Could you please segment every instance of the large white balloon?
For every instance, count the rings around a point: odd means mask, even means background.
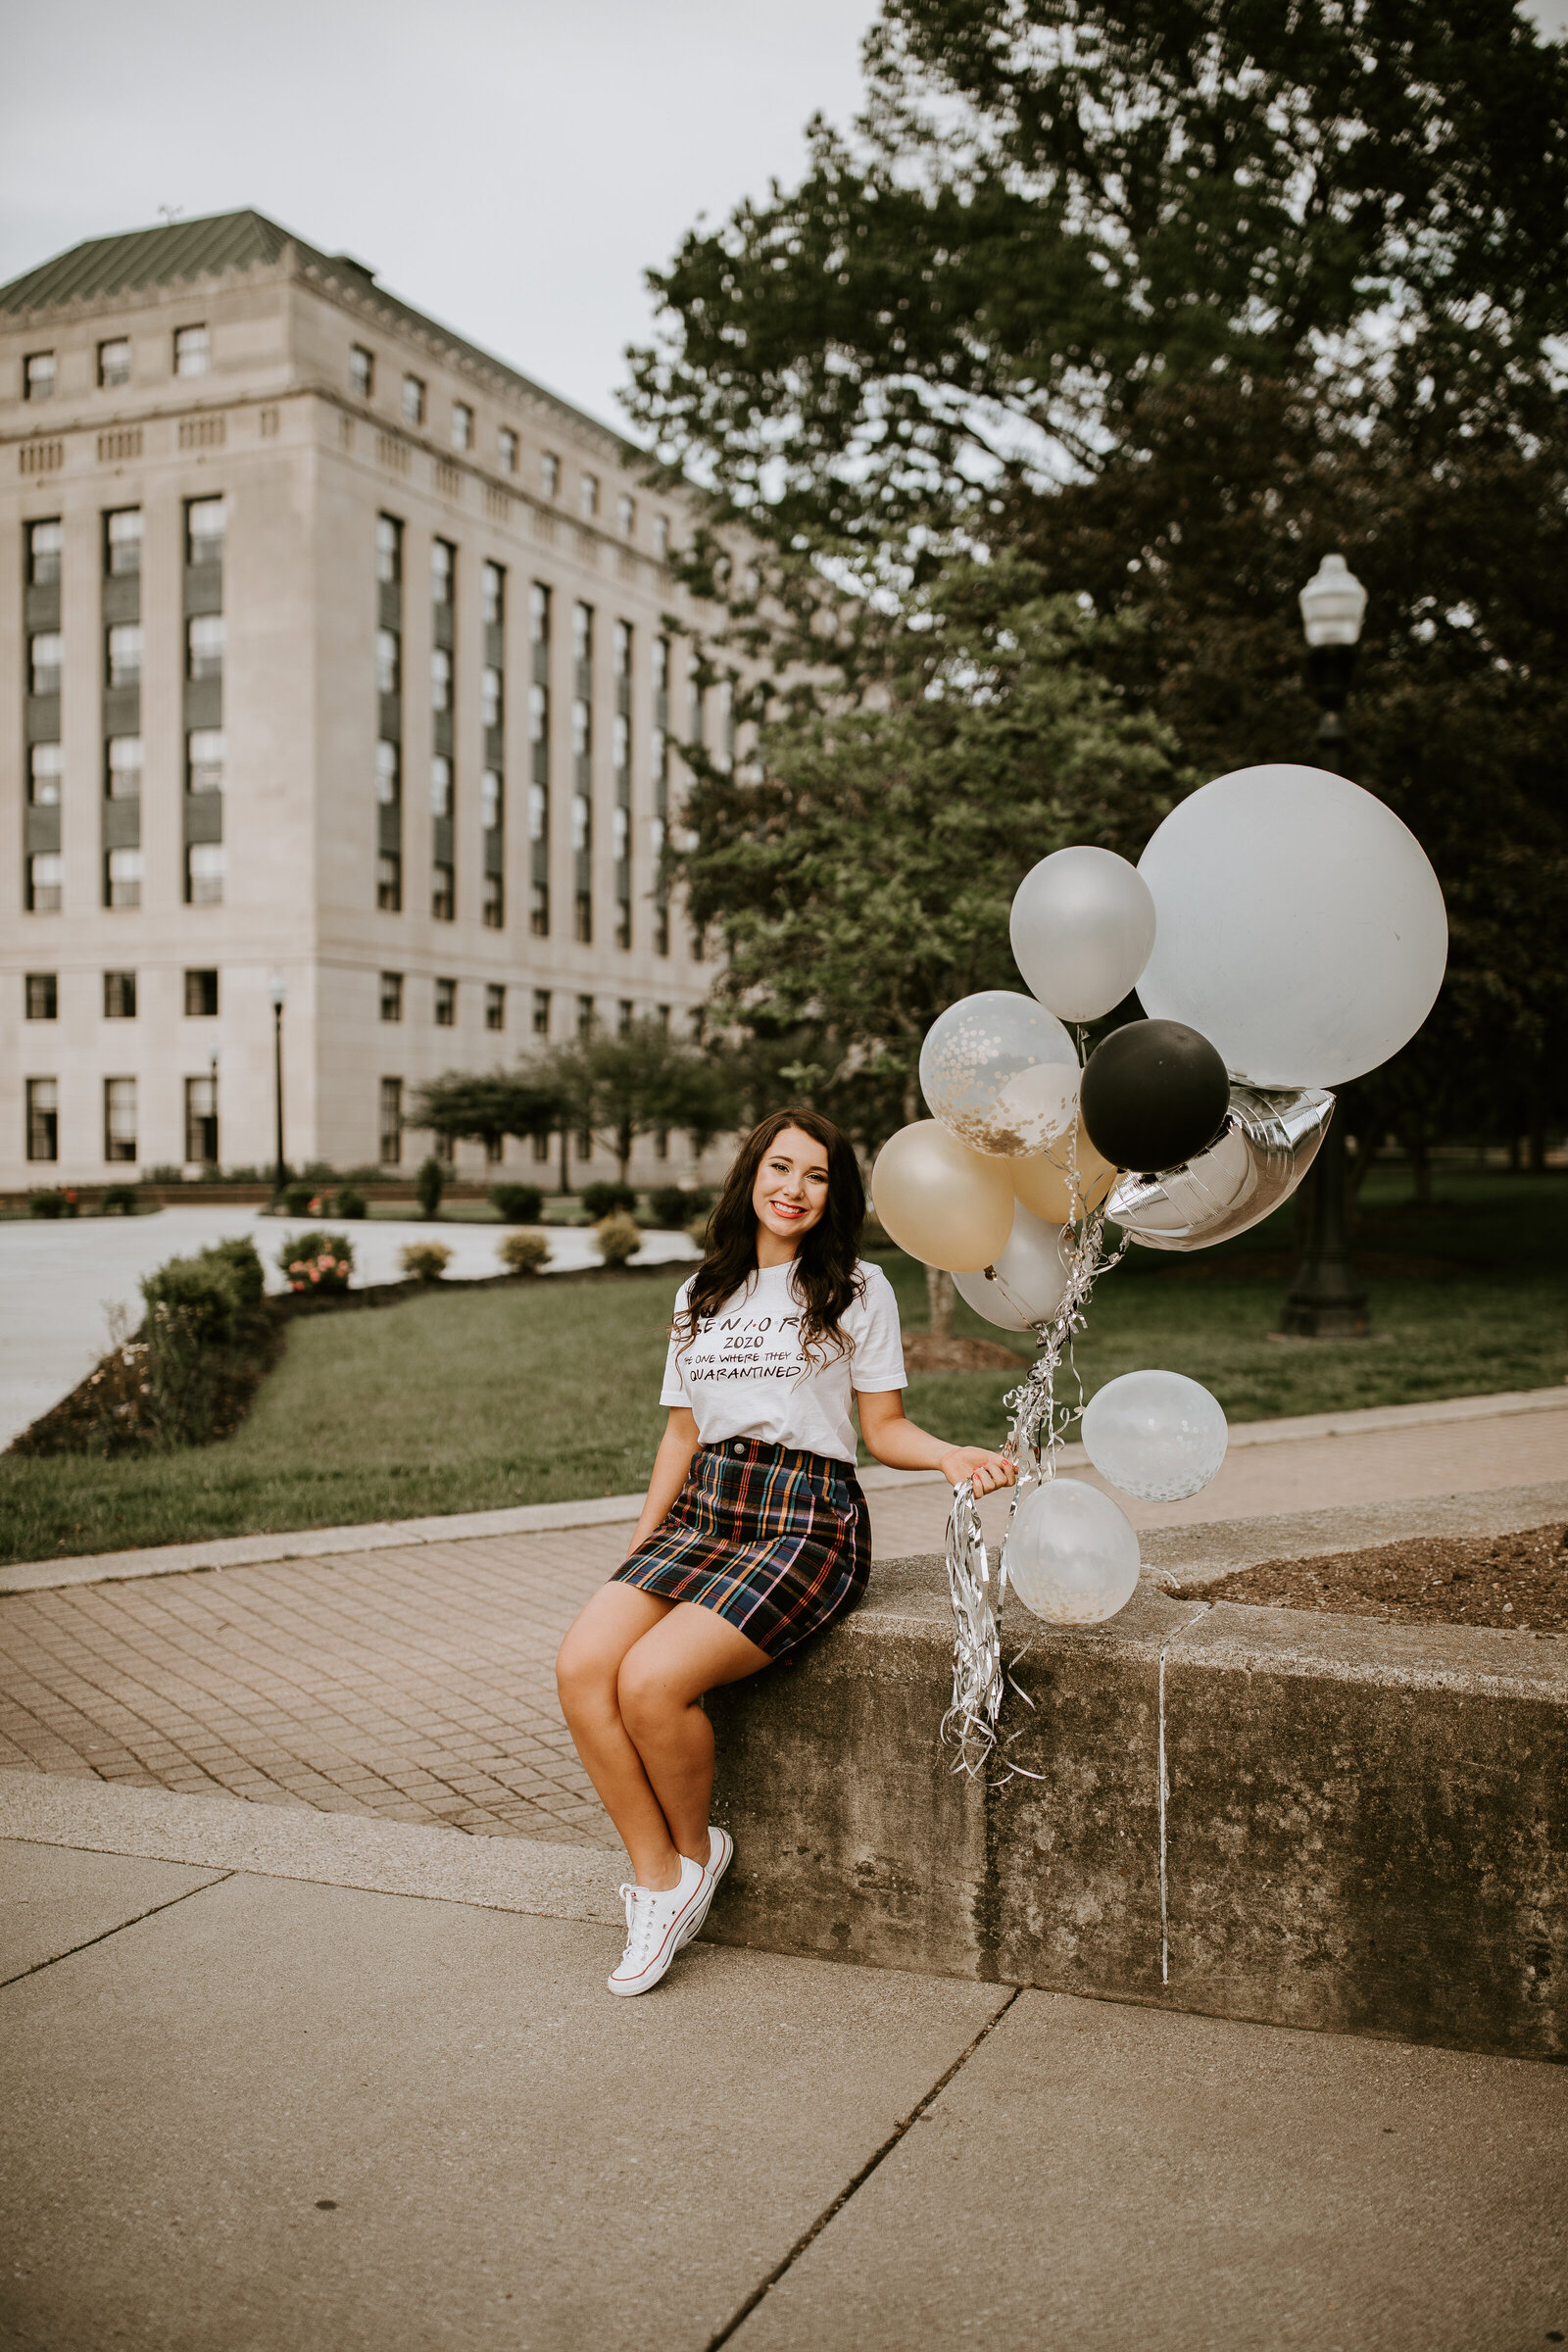
[[[1231,1073],[1262,1088],[1336,1087],[1385,1062],[1419,1030],[1438,995],[1446,966],[1447,931],[1442,888],[1420,844],[1391,808],[1347,779],[1307,766],[1271,763],[1220,777],[1179,804],[1155,831],[1139,863],[1158,915],[1155,942],[1138,989],[1149,1016],[1185,1022],[1214,1043]]]
[[[1084,1411],[1080,1429],[1089,1460],[1115,1488],[1137,1498],[1163,1502],[1197,1494],[1212,1480],[1224,1461],[1228,1441],[1226,1416],[1215,1398],[1197,1382],[1173,1372],[1152,1369],[1121,1375],[1098,1391]]]
[[[1067,1269],[1061,1248],[1061,1226],[1045,1223],[1020,1203],[1015,1208],[1008,1241],[988,1269],[977,1272],[956,1272],[954,1279],[959,1296],[984,1318],[1004,1329],[1026,1330],[1053,1318],[1066,1287]]]
[[[992,1155],[1012,1156],[1042,1151],[1074,1125],[1080,1072],[1072,1041],[1060,1023],[1036,1001],[1013,991],[979,992],[958,1002],[937,1017],[922,1045],[919,1062],[920,1087],[933,1115],[969,1150]]]
[[[1061,1019],[1084,1023],[1113,1008],[1137,983],[1154,943],[1156,911],[1146,880],[1128,860],[1096,846],[1075,846],[1054,853],[1032,868],[1015,893],[1009,921],[1013,957],[1033,994]]]
[[[1140,1562],[1139,1541],[1129,1521],[1109,1497],[1080,1481],[1058,1478],[1032,1486],[1022,1494],[1004,1544],[1004,1572],[1023,1604],[1038,1617],[1060,1624],[1093,1624],[1111,1617],[1124,1606],[1137,1587]]]

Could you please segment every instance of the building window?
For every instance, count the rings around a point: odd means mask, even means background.
[[[492,1032],[504,1032],[506,1024],[506,990],[503,984],[487,984],[485,996],[485,1028]]]
[[[379,911],[400,911],[402,904],[401,883],[401,858],[399,854],[382,852],[378,855],[376,862],[376,904]]]
[[[104,1158],[106,1162],[130,1162],[137,1158],[137,1125],[136,1081],[133,1077],[104,1079]]]
[[[591,1129],[583,1128],[576,1131],[574,1147],[576,1158],[580,1161],[591,1160],[593,1150],[593,1138]]]
[[[544,1163],[548,1161],[550,1149],[550,1138],[548,1134],[540,1133],[532,1137],[532,1158],[537,1163]]]
[[[109,737],[106,747],[107,761],[106,796],[115,801],[139,799],[142,789],[144,755],[143,739],[138,736]]]
[[[579,793],[572,796],[572,847],[575,853],[584,854],[592,849],[592,802],[586,794]]]
[[[222,904],[225,863],[224,846],[220,843],[189,844],[186,855],[186,902],[193,906],[217,906]]]
[[[57,382],[56,355],[50,351],[30,354],[25,357],[24,365],[24,399],[28,402],[40,402],[54,398]]]
[[[26,860],[26,911],[60,911],[62,904],[64,858],[58,852],[31,855]]]
[[[414,425],[423,425],[425,413],[425,383],[410,372],[404,376],[402,384],[402,414],[405,420]]]
[[[583,665],[591,663],[593,653],[593,634],[594,609],[586,604],[578,603],[573,607],[573,652],[576,664]]]
[[[175,330],[173,340],[174,374],[179,377],[192,377],[204,375],[210,370],[210,343],[208,327],[203,323]]]
[[[391,807],[398,805],[401,788],[400,761],[400,747],[396,744],[381,740],[376,746],[375,759],[375,795],[378,806]]]
[[[379,1087],[378,1159],[382,1166],[395,1166],[400,1163],[403,1123],[402,1102],[403,1080],[382,1077]]]
[[[630,1033],[635,1017],[635,1006],[633,1001],[620,1000],[617,1006],[617,1031],[620,1036],[625,1037]]]
[[[60,694],[63,660],[63,636],[58,632],[41,632],[28,639],[28,661],[29,692],[34,696],[54,696]]]
[[[470,406],[462,402],[453,402],[451,421],[451,445],[456,451],[466,452],[471,449],[473,438],[473,412]]]
[[[503,680],[501,669],[487,664],[481,671],[481,724],[487,728],[497,728],[502,723]]]
[[[103,986],[103,1018],[108,1019],[128,1019],[137,1017],[137,977],[135,971],[105,971],[102,976]]]
[[[432,757],[430,770],[430,806],[432,816],[449,817],[453,810],[453,775],[451,759],[438,753]]]
[[[133,908],[140,906],[143,876],[143,855],[139,849],[118,849],[109,851],[106,859],[106,905],[112,908]]]
[[[442,1132],[436,1135],[434,1143],[434,1156],[446,1167],[450,1169],[455,1164],[456,1139],[449,1133]]]
[[[498,431],[498,458],[500,468],[508,474],[516,474],[518,445],[515,431],[504,426]]]
[[[433,919],[444,921],[455,920],[455,873],[452,864],[434,861],[431,870],[431,914]]]
[[[503,780],[499,771],[487,767],[481,773],[479,787],[481,825],[483,831],[495,831],[500,829],[503,821]]]
[[[635,534],[637,510],[635,498],[623,493],[617,499],[617,522],[620,534],[626,540],[631,540]]]
[[[139,685],[142,673],[143,632],[139,623],[119,623],[110,627],[107,633],[107,683],[112,688]]]
[[[451,543],[436,538],[431,545],[431,591],[432,603],[439,607],[451,606],[454,600],[456,550]]]
[[[381,972],[379,988],[379,1015],[382,1022],[400,1022],[403,1017],[404,979],[401,973]]]
[[[624,807],[617,805],[612,812],[612,854],[616,863],[625,863],[630,858],[630,810]]]
[[[402,524],[395,518],[380,514],[376,523],[376,568],[378,581],[385,585],[397,584],[401,579],[401,546]]]
[[[226,745],[224,732],[220,729],[192,730],[187,739],[187,789],[191,794],[220,793],[224,785]]]
[[[218,1083],[216,1073],[185,1079],[185,1159],[188,1164],[217,1166],[219,1159]]]
[[[213,968],[187,969],[184,973],[184,1013],[187,1018],[217,1018],[220,1007],[219,970]]]
[[[499,627],[503,624],[505,608],[505,569],[494,563],[486,562],[481,567],[481,620],[488,627]]]
[[[187,675],[191,680],[219,679],[222,677],[225,641],[225,619],[220,612],[192,616],[187,622]]]
[[[58,1081],[54,1078],[37,1078],[26,1082],[26,1105],[27,1123],[26,1155],[29,1161],[58,1161]]]
[[[579,889],[575,894],[574,905],[574,938],[580,944],[591,944],[593,936],[591,892]]]
[[[548,937],[550,929],[550,899],[548,882],[536,879],[530,881],[529,915],[530,935],[537,937]]]
[[[98,382],[101,388],[115,388],[129,384],[131,368],[131,353],[128,338],[115,338],[100,343],[98,347]]]
[[[662,561],[666,560],[669,549],[669,526],[667,516],[662,514],[655,516],[653,527],[653,537],[656,556]]]
[[[29,585],[40,586],[55,584],[60,581],[63,550],[63,524],[58,518],[33,522],[27,529],[27,580]]]
[[[558,496],[560,484],[560,460],[555,454],[546,452],[540,456],[540,484],[543,497],[548,500],[553,500]]]
[[[487,871],[481,878],[481,921],[484,927],[499,929],[504,928],[504,891],[502,875]]]
[[[617,619],[612,630],[612,658],[613,675],[617,683],[629,682],[631,672],[633,632],[631,623]]]
[[[25,1018],[29,1021],[54,1021],[58,1016],[58,975],[51,974],[26,974],[25,979]]]
[[[352,391],[363,399],[368,400],[372,396],[374,377],[374,355],[366,347],[355,345],[351,347],[349,363],[349,378]]]
[[[532,684],[529,690],[529,738],[532,745],[543,745],[547,739],[548,727],[548,688],[541,684]]]
[[[63,765],[63,749],[57,742],[30,746],[28,782],[30,803],[34,806],[59,806]]]
[[[376,633],[376,681],[378,694],[388,696],[395,695],[400,689],[400,646],[398,632],[381,627]]]
[[[431,707],[434,712],[448,711],[452,706],[452,656],[445,648],[437,647],[432,649],[430,662]]]
[[[617,774],[625,774],[630,764],[630,720],[624,713],[616,712],[612,718],[612,763]]]
[[[105,515],[105,571],[110,576],[139,575],[142,567],[143,514],[138,508],[112,512]]]
[[[546,841],[548,826],[548,795],[545,787],[537,783],[529,787],[529,837],[531,842],[540,843]]]
[[[576,1033],[578,1042],[586,1043],[591,1039],[595,1026],[595,999],[590,995],[578,995],[576,1002]]]
[[[584,518],[592,518],[598,515],[600,497],[600,481],[595,474],[586,471],[581,475],[579,496],[580,512]]]
[[[589,758],[592,742],[592,708],[586,699],[576,698],[571,705],[572,746],[574,757],[580,760]]]
[[[541,1038],[548,1038],[550,1033],[551,1002],[551,991],[536,989],[532,993],[531,1021],[531,1034]]]
[[[192,568],[222,562],[226,530],[226,502],[221,496],[191,501],[186,508],[187,533],[186,562]]]
[[[457,982],[455,978],[436,977],[434,984],[434,1025],[450,1028],[456,1026]]]

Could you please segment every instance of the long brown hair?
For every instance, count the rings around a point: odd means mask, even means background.
[[[713,1316],[757,1269],[757,1217],[751,1201],[761,1160],[781,1133],[794,1126],[824,1148],[828,1166],[827,1195],[821,1218],[803,1235],[793,1262],[794,1286],[802,1310],[800,1334],[804,1353],[842,1354],[847,1346],[839,1318],[865,1287],[856,1257],[865,1211],[864,1187],[854,1150],[837,1126],[809,1108],[790,1107],[771,1113],[748,1134],[732,1165],[710,1223],[705,1256],[691,1284],[686,1306],[675,1318],[677,1343],[689,1347],[702,1322]]]

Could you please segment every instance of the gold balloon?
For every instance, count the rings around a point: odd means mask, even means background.
[[[1017,1200],[1037,1217],[1050,1224],[1061,1225],[1070,1222],[1073,1212],[1069,1178],[1068,1142],[1065,1138],[1045,1153],[1012,1158],[1007,1163]],[[1073,1141],[1081,1205],[1084,1210],[1096,1208],[1109,1196],[1118,1170],[1097,1152],[1079,1121]]]
[[[883,1227],[900,1248],[926,1264],[952,1272],[979,1270],[992,1263],[1004,1248],[1013,1223],[1014,1200],[1009,1161],[970,1151],[936,1120],[924,1120],[904,1128],[883,1146],[870,1178],[872,1200]]]

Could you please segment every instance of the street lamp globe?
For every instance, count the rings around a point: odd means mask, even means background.
[[[1325,555],[1315,575],[1299,593],[1298,601],[1306,642],[1310,649],[1357,645],[1367,603],[1367,590],[1348,568],[1342,555]]]
[[[269,975],[268,990],[270,1003],[275,1012],[281,1012],[286,1000],[286,983],[282,973],[275,969]]]

